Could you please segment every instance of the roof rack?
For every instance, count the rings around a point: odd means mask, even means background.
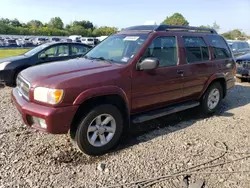
[[[157,29],[154,30],[157,31],[162,31],[166,30],[167,31],[171,30],[186,31],[192,31],[207,32],[213,33],[217,34],[217,33],[214,29],[208,28],[195,27],[191,26],[182,26],[166,25],[159,25]]]
[[[205,28],[189,26],[184,26],[166,25],[141,25],[137,26],[134,26],[123,29],[123,30],[128,31],[128,30],[131,31],[169,31],[173,30],[180,31],[185,31],[202,32],[207,32],[215,34],[217,34],[217,32],[213,29],[209,28]]]

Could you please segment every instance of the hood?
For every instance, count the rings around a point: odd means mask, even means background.
[[[7,62],[11,62],[20,60],[25,59],[28,57],[24,55],[18,55],[20,56],[15,56],[6,58],[0,59],[0,63]]]
[[[90,60],[82,58],[77,58],[79,59],[73,59],[71,60],[54,62],[41,65],[37,65],[24,70],[21,72],[21,76],[31,83],[33,84],[34,82],[52,78],[68,74],[77,73],[79,73],[83,71],[90,73],[94,70],[99,69],[100,69],[100,71],[104,68],[111,67],[112,65],[106,62],[100,61]]]
[[[242,61],[246,60],[250,60],[250,53],[246,54],[241,56],[239,56],[235,58],[237,60],[235,61],[240,60],[244,60]]]

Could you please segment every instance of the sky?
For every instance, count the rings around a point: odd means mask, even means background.
[[[23,22],[35,19],[45,22],[49,21],[51,17],[60,16],[66,25],[67,24],[75,20],[90,20],[94,25],[101,26],[112,26],[120,28],[143,24],[148,21],[153,21],[159,24],[168,16],[169,16],[176,12],[181,13],[189,22],[191,26],[211,25],[215,22],[220,25],[221,28],[219,32],[225,32],[234,29],[240,29],[250,35],[250,0],[158,0],[154,1],[150,0],[128,0],[124,1],[112,0],[99,1],[89,0],[88,1],[84,0],[1,0],[0,7],[0,18],[2,17],[11,19],[16,18]]]

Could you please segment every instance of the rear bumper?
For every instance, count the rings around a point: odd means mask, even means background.
[[[39,130],[43,132],[46,132],[54,134],[63,134],[67,133],[70,128],[70,125],[76,112],[79,106],[59,107],[57,108],[44,106],[26,101],[23,97],[19,95],[17,88],[12,89],[12,101],[17,108],[20,113],[25,124],[31,127]],[[31,115],[45,120],[47,127],[46,129],[43,129],[38,125],[31,123],[30,119]]]
[[[227,89],[229,89],[235,86],[236,80],[234,77],[233,79],[227,80]]]

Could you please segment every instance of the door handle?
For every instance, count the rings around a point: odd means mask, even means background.
[[[183,76],[184,72],[183,70],[177,70],[177,74],[181,74],[179,75]]]

